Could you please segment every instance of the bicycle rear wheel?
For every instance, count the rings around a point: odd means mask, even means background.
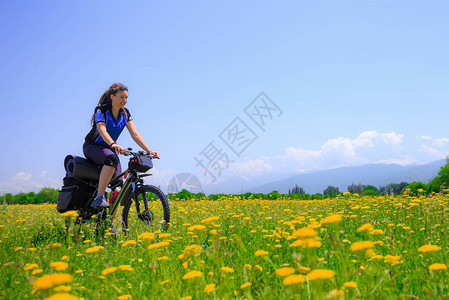
[[[126,236],[136,237],[143,232],[154,232],[158,230],[162,232],[166,231],[168,228],[170,220],[170,211],[169,204],[163,192],[157,187],[150,185],[145,185],[138,188],[137,193],[138,203],[136,206],[136,202],[134,198],[134,194],[131,194],[125,202],[122,214],[122,228]],[[148,204],[148,210],[145,209],[145,199]],[[140,213],[137,213],[137,205],[140,207]]]

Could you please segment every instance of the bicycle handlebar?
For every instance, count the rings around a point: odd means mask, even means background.
[[[159,159],[159,157],[157,157],[145,151],[141,151],[135,152],[132,151],[132,148],[128,148],[122,155],[126,156],[130,156],[131,155],[135,156],[139,155],[148,157],[152,159]]]

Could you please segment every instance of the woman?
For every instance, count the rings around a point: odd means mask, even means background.
[[[120,162],[117,154],[121,154],[125,152],[125,148],[115,143],[125,126],[127,128],[135,142],[145,151],[158,158],[158,152],[152,151],[147,145],[142,137],[138,132],[134,124],[129,110],[124,107],[126,105],[128,97],[128,87],[120,83],[115,83],[102,95],[92,118],[92,128],[86,137],[83,147],[84,154],[88,159],[97,164],[102,166],[99,180],[98,193],[91,206],[100,208],[109,207],[105,192],[107,185],[113,177],[118,175],[122,172]]]

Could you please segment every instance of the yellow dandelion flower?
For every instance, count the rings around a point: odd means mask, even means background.
[[[379,260],[385,258],[381,255],[372,255],[370,258],[370,260]]]
[[[219,216],[213,216],[208,218],[207,218],[201,221],[202,224],[206,224],[211,223],[215,221],[219,220]]]
[[[311,248],[317,248],[321,246],[322,245],[321,241],[316,240],[312,238],[308,238],[306,239],[299,239],[297,240],[292,244],[288,247],[294,247]]]
[[[251,270],[252,266],[248,264],[244,264],[244,267],[249,268],[247,269]]]
[[[294,273],[295,271],[295,269],[291,267],[286,267],[278,269],[274,272],[278,275],[283,277],[288,276]]]
[[[263,271],[263,268],[259,265],[255,265],[255,268],[260,271]]]
[[[73,280],[73,276],[69,274],[61,273],[59,274],[53,274],[45,275],[42,277],[38,279],[33,283],[34,289],[38,290],[41,289],[47,289],[53,287],[53,286],[71,282]]]
[[[166,280],[164,281],[163,281],[159,284],[163,285],[170,282],[170,280]]]
[[[189,256],[197,254],[201,252],[203,248],[197,245],[191,245],[189,246],[188,246],[184,249],[183,254],[179,255],[178,258],[180,259],[184,259],[189,257]]]
[[[105,276],[114,272],[118,270],[118,268],[116,267],[110,267],[106,269],[105,268],[102,272],[102,275]]]
[[[384,231],[380,229],[371,229],[370,231],[369,229],[369,234],[372,235],[379,235],[384,234]]]
[[[135,245],[137,244],[135,240],[129,240],[125,241],[122,245],[122,247],[124,247],[130,245]]]
[[[80,269],[78,269],[78,270],[74,272],[77,274],[83,273],[84,272]]]
[[[133,272],[135,270],[130,266],[132,265],[121,265],[117,268],[120,270],[125,271],[129,271]]]
[[[346,282],[342,285],[345,287],[357,288],[355,287],[357,287],[357,283],[353,281],[348,281],[350,282]]]
[[[334,277],[334,273],[332,270],[320,269],[315,269],[308,273],[307,276],[308,280],[313,281],[311,280],[324,279],[330,279]]]
[[[214,291],[216,285],[212,283],[213,284],[210,284],[206,285],[204,292],[209,295],[212,291]]]
[[[86,249],[86,251],[84,252],[89,253],[94,253],[99,251],[100,250],[104,249],[104,247],[102,246],[96,246]]]
[[[245,288],[250,286],[253,284],[250,282],[248,282],[243,284],[239,287],[242,289],[246,289]]]
[[[309,227],[307,227],[299,229],[294,232],[293,232],[292,236],[297,237],[304,238],[308,238],[317,236],[317,232],[313,229]]]
[[[138,239],[142,239],[147,240],[147,239],[149,240],[153,240],[154,238],[154,233],[145,232],[145,233],[140,234],[138,237]]]
[[[75,300],[79,299],[78,297],[65,293],[58,293],[51,296],[45,298],[45,300]]]
[[[202,276],[202,272],[198,271],[191,271],[187,273],[182,277],[183,280],[190,279]]]
[[[129,294],[125,294],[125,295],[120,296],[116,299],[121,300],[125,300],[130,299],[133,297]]]
[[[34,275],[39,274],[43,272],[43,269],[34,269],[31,274]]]
[[[161,247],[168,246],[169,244],[169,242],[160,242],[158,243],[152,244],[148,246],[148,249],[156,249]]]
[[[20,251],[18,250],[23,250],[23,247],[17,247],[16,249],[15,247],[15,252]]]
[[[256,257],[263,256],[267,255],[268,253],[267,251],[261,250],[257,250],[255,253],[255,255]]]
[[[60,285],[62,286],[55,287],[54,290],[56,292],[70,292],[72,288],[70,286]]]
[[[38,265],[34,263],[27,263],[25,267],[24,268],[25,271],[32,270],[39,267],[38,266]]]
[[[190,300],[193,298],[190,296],[185,296],[187,297],[183,297],[178,300]]]
[[[52,262],[51,264],[50,262],[50,267],[58,271],[63,271],[67,269],[68,268],[68,264],[64,262]]]
[[[337,214],[336,215],[332,215],[325,218],[321,220],[321,224],[330,224],[340,222],[342,220],[342,216]]]
[[[370,241],[360,241],[362,242],[357,242],[353,243],[350,247],[350,251],[352,251],[352,252],[364,250],[374,247],[374,243]]]
[[[235,270],[229,267],[222,267],[221,270],[226,273],[233,273],[234,271]]]
[[[418,248],[418,252],[424,253],[433,251],[437,251],[441,249],[441,248],[435,245],[425,245]]]
[[[61,216],[66,217],[71,217],[75,218],[79,216],[79,214],[75,211],[71,210],[73,211],[68,211],[61,214]]]
[[[305,278],[303,275],[292,275],[285,277],[283,281],[283,284],[287,286],[299,283],[305,282],[306,279]]]
[[[195,225],[188,227],[187,231],[188,229],[188,231],[201,230],[207,228],[203,225]]]
[[[366,223],[364,224],[357,229],[357,232],[361,232],[371,229],[373,227],[372,224],[368,223]]]
[[[45,246],[50,249],[54,248],[58,248],[62,246],[62,244],[60,243],[55,243]]]
[[[446,270],[448,265],[439,263],[435,263],[433,264],[428,267],[430,271],[431,270]]]
[[[163,257],[159,257],[156,259],[160,261],[163,260],[167,260],[170,258],[167,256],[161,256]]]
[[[384,257],[384,261],[389,263],[393,263],[397,262],[400,258],[400,256],[387,255]]]
[[[68,256],[62,256],[61,260],[70,260],[70,257]]]

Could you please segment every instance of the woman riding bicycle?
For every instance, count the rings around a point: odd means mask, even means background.
[[[102,95],[92,117],[92,130],[87,134],[83,148],[84,155],[90,160],[98,165],[102,165],[100,175],[97,195],[91,206],[101,208],[110,207],[106,198],[105,191],[108,184],[113,177],[118,175],[122,172],[120,162],[117,154],[121,154],[125,152],[124,148],[116,143],[119,136],[126,126],[133,139],[142,149],[158,158],[158,152],[152,151],[147,145],[135,126],[129,110],[125,107],[128,97],[128,87],[120,83],[115,83]]]

